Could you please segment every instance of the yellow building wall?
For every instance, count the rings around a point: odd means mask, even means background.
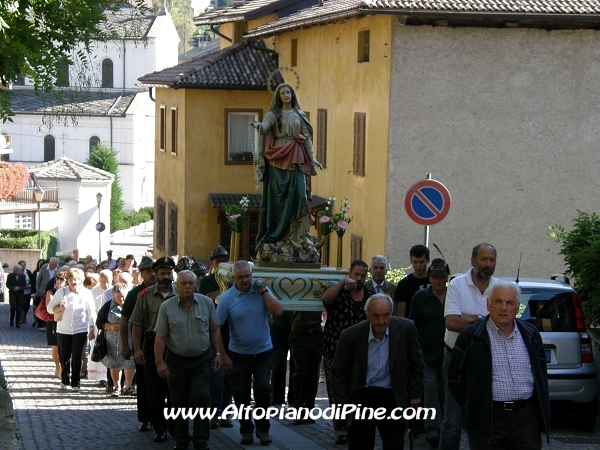
[[[308,113],[316,132],[317,109],[327,109],[327,167],[313,179],[313,193],[326,198],[332,195],[337,199],[334,210],[338,213],[342,197],[348,197],[351,206],[350,213],[353,219],[344,237],[343,266],[349,268],[351,233],[362,236],[362,258],[368,262],[373,255],[383,253],[385,248],[388,143],[389,137],[389,106],[391,63],[392,16],[380,15],[353,19],[341,24],[331,24],[299,30],[277,36],[274,49],[280,54],[279,67],[291,66],[292,39],[297,39],[297,64],[294,68],[300,77],[299,101],[303,110]],[[366,113],[366,137],[365,176],[353,175],[353,124],[355,112]],[[370,30],[370,62],[357,63],[359,31]],[[331,237],[330,264],[335,264],[336,235]],[[283,70],[283,76],[292,86],[296,86],[296,77],[288,71]],[[267,38],[267,46],[274,38]]]
[[[277,13],[273,13],[248,22],[242,21],[232,22],[221,24],[218,31],[225,36],[229,37],[233,41],[230,42],[222,38],[220,40],[220,50],[238,43],[244,40],[243,33],[277,19]]]
[[[214,247],[220,244],[219,237],[218,211],[211,206],[208,197],[208,193],[253,193],[262,191],[255,191],[254,169],[252,165],[241,165],[225,164],[225,109],[260,109],[264,113],[270,104],[271,96],[268,92],[188,89],[156,89],[157,120],[155,192],[167,203],[166,240],[168,244],[168,202],[172,200],[178,207],[178,255],[189,255],[206,259]],[[170,153],[171,120],[167,113],[167,152],[161,152],[158,148],[159,143],[160,105],[165,103],[168,113],[173,106],[178,106],[179,118],[179,147],[177,156]],[[163,256],[168,252],[156,249],[156,239],[155,235],[155,257]]]

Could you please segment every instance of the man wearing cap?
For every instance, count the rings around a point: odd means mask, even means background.
[[[425,421],[425,429],[426,439],[432,447],[437,448],[439,444],[439,439],[442,420],[444,394],[443,373],[442,369],[444,354],[444,336],[445,332],[444,305],[447,289],[446,285],[450,272],[448,266],[442,258],[434,258],[428,270],[430,286],[417,292],[412,298],[409,319],[414,320],[418,333],[418,338],[423,354],[424,363],[423,386],[423,395],[426,408],[435,408],[436,412],[435,417],[428,415]]]
[[[167,435],[167,422],[164,415],[165,399],[169,395],[166,380],[158,376],[154,353],[155,333],[155,327],[159,309],[163,302],[178,294],[173,282],[173,270],[175,266],[174,259],[167,257],[162,257],[152,265],[157,281],[153,286],[146,288],[139,293],[138,298],[129,321],[133,324],[133,341],[136,364],[144,365],[144,374],[146,382],[150,418],[155,431],[154,442],[164,442]]]
[[[229,262],[229,257],[228,253],[224,247],[219,244],[211,253],[209,257],[211,264],[211,273],[200,280],[200,286],[199,291],[200,293],[209,297],[214,301],[217,296],[220,292],[220,288],[215,277],[215,272],[218,268],[220,263]]]
[[[445,392],[444,414],[440,436],[440,448],[447,450],[458,450],[460,444],[462,424],[462,407],[451,395],[448,389],[448,371],[454,345],[458,335],[470,325],[484,318],[487,313],[487,299],[485,295],[485,290],[500,281],[492,276],[495,270],[496,260],[496,250],[490,243],[482,243],[475,246],[472,250],[471,262],[472,268],[465,274],[455,278],[449,283],[445,306],[445,326],[444,374]]]
[[[148,288],[156,283],[156,275],[152,267],[154,260],[147,256],[143,256],[138,268],[143,279],[143,283],[131,289],[125,299],[122,309],[119,327],[121,348],[120,349],[121,356],[126,360],[130,359],[132,350],[129,346],[128,339],[129,318],[132,314],[140,292]],[[141,424],[139,431],[144,432],[151,429],[146,386],[144,374],[144,365],[136,363],[137,402],[138,416],[138,420]]]
[[[386,257],[382,255],[374,255],[371,260],[371,265],[369,271],[372,278],[365,282],[364,286],[368,289],[377,293],[384,293],[388,295],[393,299],[394,298],[397,285],[385,279],[388,269],[388,262]]]
[[[192,266],[192,271],[196,276],[197,282],[196,289],[195,293],[200,293],[200,283],[202,278],[207,275],[208,271],[207,273],[206,267],[202,264],[198,262],[194,262]]]

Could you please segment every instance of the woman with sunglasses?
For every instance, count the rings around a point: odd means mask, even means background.
[[[70,268],[67,273],[67,286],[58,290],[47,306],[48,312],[56,314],[62,310],[62,318],[57,324],[57,339],[59,350],[61,369],[61,380],[60,389],[65,390],[69,384],[75,393],[80,390],[80,385],[82,362],[82,352],[88,339],[92,340],[95,336],[94,325],[96,314],[93,298],[91,292],[83,287],[84,272],[77,268]]]
[[[57,321],[51,321],[46,324],[46,329],[47,345],[51,346],[51,353],[55,366],[55,378],[61,378],[61,370],[56,333]],[[52,299],[56,291],[61,288],[66,286],[66,274],[69,269],[69,266],[64,266],[56,270],[55,277],[46,285],[46,293],[44,305],[46,307]],[[53,314],[50,310],[49,314]]]

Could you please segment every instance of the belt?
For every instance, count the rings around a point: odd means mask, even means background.
[[[453,348],[449,346],[446,343],[445,346],[446,350],[450,353],[452,353],[453,349]]]
[[[143,334],[143,335],[145,338],[149,338],[154,339],[156,333],[153,331],[148,331]]]
[[[502,402],[503,401],[493,401],[493,406],[499,408],[509,411],[518,410],[523,408],[529,403],[530,403],[533,397],[528,398],[530,399],[524,400],[518,400]]]

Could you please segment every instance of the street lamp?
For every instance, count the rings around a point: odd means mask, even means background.
[[[36,186],[36,188],[33,193],[35,201],[37,202],[38,212],[38,248],[41,249],[41,209],[40,211],[41,203],[43,198],[44,192],[39,186]]]
[[[101,226],[100,213],[100,207],[103,195],[101,195],[103,194],[99,192],[96,194],[96,198],[98,206],[98,223],[96,227],[99,233],[99,247],[98,252],[99,250],[98,264],[100,264],[101,260],[101,233],[103,230]]]

